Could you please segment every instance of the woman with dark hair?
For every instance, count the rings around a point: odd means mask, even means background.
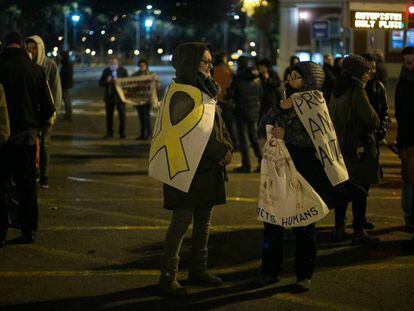
[[[283,80],[284,81],[286,81],[289,74],[292,70],[293,66],[299,62],[300,62],[300,60],[298,56],[294,55],[293,54],[290,58],[289,63],[289,67],[286,68],[284,73]]]
[[[140,135],[136,137],[136,140],[146,140],[150,139],[152,135],[151,122],[150,114],[151,106],[151,102],[147,102],[140,105],[133,106],[136,108],[140,124]],[[156,88],[158,91],[160,83],[158,78],[156,75],[149,71],[148,61],[144,59],[140,59],[138,63],[139,70],[131,76],[150,75],[155,75],[156,81]]]
[[[263,89],[263,96],[261,101],[260,114],[260,119],[269,112],[270,109],[280,102],[281,98],[280,91],[281,81],[277,73],[273,70],[271,62],[269,59],[262,59],[259,63],[258,69],[259,71],[259,76],[261,80]]]
[[[193,229],[189,278],[191,282],[201,285],[212,286],[218,286],[222,284],[222,279],[207,271],[207,247],[213,206],[226,203],[225,186],[225,166],[231,162],[232,154],[232,144],[221,115],[221,111],[215,102],[220,90],[218,85],[211,76],[212,62],[212,51],[210,45],[203,43],[193,42],[180,45],[174,50],[172,64],[176,71],[176,78],[170,88],[176,88],[181,90],[171,94],[168,90],[160,110],[161,112],[169,99],[169,116],[171,124],[177,125],[192,112],[195,106],[195,102],[189,94],[193,92],[209,100],[209,104],[213,103],[215,111],[211,134],[204,149],[188,192],[182,191],[164,182],[164,207],[173,211],[172,220],[165,238],[165,248],[159,283],[160,288],[172,295],[186,295],[186,291],[176,279],[179,261],[179,254],[184,236],[189,226],[193,220]]]

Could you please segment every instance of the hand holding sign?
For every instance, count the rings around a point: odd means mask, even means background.
[[[283,141],[285,134],[285,130],[284,128],[275,126],[275,127],[272,128],[271,133],[275,138],[282,139]]]
[[[280,106],[281,108],[285,110],[289,109],[293,107],[293,103],[291,98],[288,98],[288,99],[281,101]]]

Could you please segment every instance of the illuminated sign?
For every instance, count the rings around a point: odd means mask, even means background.
[[[400,12],[368,12],[354,11],[351,15],[351,24],[353,28],[364,29],[404,29],[405,25],[404,20],[404,13]]]

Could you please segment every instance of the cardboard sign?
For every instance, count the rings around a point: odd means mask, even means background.
[[[154,97],[156,98],[156,77],[153,73],[152,75],[143,75],[124,78],[117,78],[115,81],[115,87],[117,92],[120,99],[127,104],[136,105],[143,105],[149,103],[154,106],[156,103]]]
[[[149,175],[154,178],[187,193],[192,181],[201,158],[211,134],[214,123],[216,105],[216,101],[195,87],[183,84],[173,83],[168,89],[162,102],[158,113],[150,149],[149,164]],[[170,111],[173,109],[171,105],[173,96],[178,93],[185,94],[191,97],[194,103],[193,109],[177,124],[173,124],[170,118]],[[174,102],[174,105],[179,105],[181,102]]]
[[[334,127],[330,117],[328,109],[322,92],[316,90],[292,94],[293,108],[301,121],[312,141],[314,145],[325,172],[333,186],[334,186],[349,179],[348,173],[344,161],[339,145]]]

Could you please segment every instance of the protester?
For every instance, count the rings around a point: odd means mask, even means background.
[[[342,69],[343,57],[336,57],[334,60],[334,64],[333,69],[335,76],[336,80],[341,75],[342,71]]]
[[[332,187],[318,158],[316,149],[307,131],[292,106],[292,95],[299,92],[321,90],[324,80],[324,72],[320,66],[312,62],[300,62],[293,66],[287,78],[286,93],[288,98],[275,108],[270,111],[261,122],[261,130],[263,131],[266,124],[274,126],[272,133],[276,137],[280,138],[284,136],[286,146],[297,170],[309,183],[324,201],[328,201],[327,196]],[[305,291],[310,288],[316,257],[316,242],[315,223],[307,226],[292,228],[296,238],[295,255],[295,269],[297,281],[296,286],[298,290]],[[259,284],[264,285],[279,281],[279,276],[283,259],[283,227],[264,222],[265,229],[262,256],[261,276],[258,281]]]
[[[289,65],[285,70],[283,77],[283,81],[286,81],[288,76],[292,69],[294,65],[301,61],[300,60],[298,56],[294,55],[290,56]]]
[[[73,113],[72,108],[71,94],[71,90],[73,86],[73,66],[69,58],[69,51],[61,51],[61,66],[60,73],[62,88],[62,95],[65,108],[65,120],[72,121],[72,117]]]
[[[38,65],[42,67],[46,74],[46,76],[51,92],[56,112],[60,111],[60,109],[62,102],[62,90],[60,78],[57,66],[55,62],[47,57],[45,53],[45,46],[43,41],[39,36],[35,35],[26,39],[27,50],[31,53],[32,60]],[[49,151],[50,145],[50,141],[52,134],[54,120],[50,120],[52,121],[44,127],[40,129],[40,140],[39,165],[40,175],[39,184],[41,188],[46,189],[49,187],[49,161],[50,155]]]
[[[384,86],[387,90],[388,82],[388,71],[385,65],[385,63],[384,52],[380,49],[376,49],[373,51],[373,55],[376,61],[376,74],[377,78]]]
[[[280,89],[281,85],[281,81],[277,73],[272,69],[272,65],[270,59],[262,59],[259,63],[258,69],[259,71],[259,76],[261,80],[263,89],[263,95],[261,103],[259,120],[270,111],[270,109],[280,102],[281,98],[281,91]]]
[[[152,106],[150,101],[139,105],[133,106],[136,108],[140,124],[140,135],[136,137],[136,140],[147,140],[151,138],[152,134],[151,122],[150,111]],[[160,85],[159,78],[153,73],[149,71],[148,61],[142,58],[138,63],[139,70],[131,76],[150,75],[154,75],[156,80],[156,90],[158,90]]]
[[[113,138],[113,116],[115,107],[117,108],[119,117],[119,135],[121,139],[126,138],[125,130],[126,116],[126,110],[125,103],[122,102],[117,94],[115,87],[114,81],[118,78],[128,77],[128,72],[124,67],[120,66],[117,58],[113,56],[108,59],[109,66],[103,70],[99,83],[100,86],[105,88],[104,98],[106,111],[106,133],[103,139],[109,139]]]
[[[365,87],[371,76],[372,67],[369,61],[359,55],[351,55],[343,59],[343,73],[337,81],[330,104],[330,111],[351,181],[363,187],[368,192],[370,185],[379,183],[379,170],[378,143],[376,134],[380,124],[380,119],[369,101]],[[367,201],[366,196],[352,200],[354,243],[378,244],[378,238],[370,236],[365,229]],[[346,238],[345,223],[347,204],[338,203],[335,209],[335,234],[338,241]]]
[[[213,73],[213,78],[220,87],[220,92],[217,99],[217,103],[222,110],[222,116],[230,135],[235,150],[238,150],[238,141],[236,125],[234,114],[235,103],[229,95],[228,89],[229,89],[234,74],[233,70],[229,67],[226,54],[224,52],[220,52],[216,54]]]
[[[362,56],[371,63],[371,75],[370,79],[367,83],[365,89],[368,96],[369,101],[372,106],[380,119],[380,126],[376,132],[378,157],[379,159],[380,153],[380,147],[379,143],[385,138],[387,133],[389,124],[388,107],[388,102],[385,88],[383,84],[378,80],[376,73],[376,61],[373,55],[366,53],[361,55]],[[370,222],[366,221],[364,225],[365,229],[374,229],[374,224]],[[380,166],[380,172],[382,177],[382,170]]]
[[[4,244],[8,227],[7,196],[7,187],[12,176],[16,186],[19,200],[18,215],[22,236],[19,240],[22,243],[33,243],[38,225],[38,209],[35,174],[35,165],[37,132],[47,124],[54,114],[55,110],[46,79],[44,71],[30,59],[27,53],[22,47],[23,38],[17,32],[10,32],[5,36],[3,43],[6,48],[0,55],[0,83],[3,85],[6,97],[11,129],[11,134],[8,142],[0,147],[0,244]]]
[[[251,165],[249,153],[249,146],[251,145],[257,158],[259,165],[255,171],[256,172],[260,172],[260,164],[262,157],[262,152],[257,131],[260,112],[260,105],[263,95],[263,91],[260,79],[257,72],[248,67],[248,59],[242,55],[238,60],[238,70],[232,81],[230,89],[230,93],[235,103],[235,113],[239,142],[239,148],[242,158],[242,166],[235,169],[233,172],[240,173],[250,173],[251,169]]]
[[[398,126],[397,131],[397,145],[402,164],[402,176],[403,180],[402,193],[402,204],[404,215],[406,230],[414,233],[414,145],[414,107],[413,103],[414,87],[414,47],[407,47],[402,50],[402,58],[403,62],[398,82],[396,87],[395,100],[395,114]],[[412,242],[412,248],[414,251],[414,236]]]
[[[0,145],[4,144],[8,139],[10,135],[10,125],[7,106],[6,99],[3,86],[0,83]]]
[[[224,184],[224,176],[225,166],[231,162],[232,145],[220,113],[220,109],[216,106],[213,129],[198,165],[188,193],[164,183],[164,207],[173,211],[172,221],[166,235],[164,260],[161,271],[159,286],[168,293],[175,295],[186,295],[186,290],[176,281],[176,274],[178,270],[179,258],[179,253],[184,236],[194,217],[190,267],[189,274],[189,280],[200,285],[217,286],[222,285],[222,279],[207,271],[207,246],[213,205],[224,204],[226,200]],[[194,104],[191,95],[185,92],[185,89],[197,88],[197,95],[201,91],[214,100],[219,93],[219,87],[211,77],[210,72],[212,68],[212,52],[210,46],[205,43],[186,43],[177,47],[173,54],[172,64],[176,71],[175,84],[184,84],[183,91],[174,93],[169,104],[171,123],[176,124],[192,111]]]
[[[322,91],[324,95],[325,100],[328,104],[329,106],[329,103],[336,79],[334,68],[334,60],[332,55],[330,54],[325,54],[323,57],[323,68],[325,76],[324,85],[323,83]]]

